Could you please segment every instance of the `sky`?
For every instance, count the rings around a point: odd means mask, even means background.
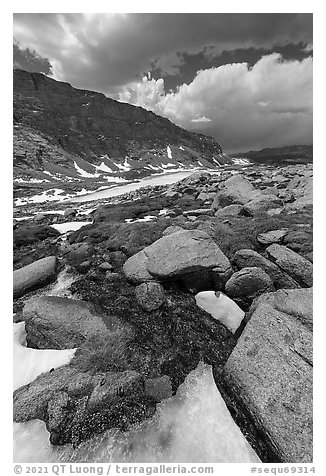
[[[186,129],[213,136],[228,153],[297,144],[312,144],[313,134],[312,122],[313,48],[312,13],[117,13],[113,14],[87,13],[16,13],[14,17],[14,67],[30,71],[42,72],[58,80],[68,82],[74,87],[102,92],[109,97],[143,107],[168,118],[174,123]]]

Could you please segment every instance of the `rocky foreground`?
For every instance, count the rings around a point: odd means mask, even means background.
[[[129,429],[134,423],[154,414],[157,403],[174,395],[189,373],[202,361],[212,366],[215,381],[234,419],[261,459],[266,462],[312,462],[312,169],[311,165],[292,165],[281,168],[255,167],[236,172],[222,171],[219,176],[204,172],[197,173],[170,187],[153,187],[99,206],[90,214],[69,207],[63,215],[34,214],[34,218],[14,223],[14,322],[25,322],[27,346],[33,349],[77,350],[69,354],[71,360],[60,367],[49,369],[27,383],[21,383],[14,393],[14,421],[21,422],[37,419],[45,421],[52,445],[77,444],[109,428]],[[69,292],[64,297],[49,295],[50,284],[64,268],[72,277]],[[72,221],[91,221],[76,231],[61,235],[53,225]]]

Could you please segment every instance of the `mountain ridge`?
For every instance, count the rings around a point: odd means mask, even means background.
[[[304,145],[293,145],[273,148],[269,147],[258,150],[253,150],[246,152],[241,152],[233,154],[234,157],[241,158],[247,158],[251,161],[258,163],[275,164],[300,163],[309,163],[313,162],[313,145],[306,144]]]
[[[196,167],[215,168],[219,166],[232,163],[232,159],[223,153],[221,146],[211,137],[187,131],[175,125],[171,121],[143,108],[114,100],[101,93],[73,88],[69,83],[59,82],[40,73],[31,73],[16,69],[14,73],[14,172],[24,172],[35,177],[35,174],[41,178],[40,172],[54,175],[62,173],[72,177],[100,174],[106,172],[134,178],[138,176],[180,167]]]

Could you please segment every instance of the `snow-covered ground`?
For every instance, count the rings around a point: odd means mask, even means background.
[[[124,433],[118,430],[110,430],[83,443],[76,450],[70,445],[55,448],[50,445],[44,422],[37,420],[25,423],[14,423],[14,462],[36,463],[48,462],[85,462],[156,463],[259,463],[260,459],[251,447],[232,418],[220,393],[215,384],[210,365],[200,363],[196,369],[188,375],[185,381],[179,388],[176,395],[158,404],[156,413],[153,417],[136,425],[129,431]]]
[[[52,368],[56,368],[69,363],[75,354],[76,349],[56,350],[50,349],[43,350],[30,348],[26,347],[26,341],[25,322],[13,323],[13,378],[14,390],[29,383],[42,373],[47,372]]]
[[[60,223],[49,225],[59,231],[61,234],[65,234],[69,231],[74,231],[78,230],[82,227],[84,226],[93,223],[90,221],[77,221],[73,222],[70,222]]]

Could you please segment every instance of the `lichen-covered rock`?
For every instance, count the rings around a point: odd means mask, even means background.
[[[257,235],[257,241],[261,244],[265,245],[269,245],[275,243],[280,243],[283,239],[289,230],[287,229],[281,229],[277,230],[273,230]]]
[[[58,445],[70,443],[76,444],[112,427],[124,429],[136,421],[151,415],[155,409],[155,400],[144,393],[144,382],[142,376],[134,371],[97,373],[92,371],[82,372],[72,366],[65,366],[51,372],[42,374],[29,384],[19,388],[14,393],[13,414],[15,422],[24,422],[34,419],[40,419],[44,421],[50,434],[50,443]]]
[[[73,299],[51,296],[32,297],[24,305],[23,313],[29,345],[41,349],[64,349],[78,347],[88,338],[108,334],[109,331],[102,318],[96,313],[92,304],[82,301]],[[118,320],[110,316],[110,320],[113,329],[118,326]]]
[[[155,242],[144,250],[148,260],[147,264],[147,268],[150,274],[160,279],[167,279],[184,275],[203,268],[208,269],[213,269],[222,274],[230,272],[230,263],[228,259],[207,233],[197,230],[182,231],[163,237]]]
[[[239,401],[251,415],[256,424],[275,451],[281,462],[292,463],[301,463],[312,462],[312,350],[311,318],[312,314],[312,290],[282,290],[259,297],[253,304],[252,315],[225,366],[224,377],[229,390]]]
[[[209,289],[210,286],[214,285],[216,289],[222,289],[232,273],[231,265],[228,259],[217,245],[206,232],[198,230],[183,230],[164,236],[155,242],[127,260],[124,265],[123,270],[127,278],[135,283],[145,282],[150,280],[169,281],[181,279],[184,284],[188,289],[195,290]]]
[[[312,263],[297,253],[284,246],[275,244],[269,246],[266,250],[269,256],[278,266],[292,277],[301,285],[305,287],[311,287],[313,283],[313,267]]]
[[[163,286],[159,283],[155,282],[146,282],[148,283],[143,283],[139,285],[135,288],[135,295],[138,302],[141,306],[145,310],[150,312],[159,308],[164,303],[165,299],[165,295]]]
[[[211,206],[213,210],[233,204],[242,204],[242,205],[246,203],[259,193],[255,189],[253,185],[245,178],[241,174],[236,174],[231,177],[224,182],[220,187],[220,189],[217,193],[215,198]]]
[[[253,216],[259,213],[282,206],[282,201],[275,195],[260,195],[247,202],[243,207],[243,211],[246,215]]]
[[[123,267],[123,271],[127,278],[129,280],[135,284],[138,284],[149,281],[154,280],[154,278],[148,271],[147,267],[148,259],[146,254],[144,250],[143,250],[131,257],[124,263]]]

